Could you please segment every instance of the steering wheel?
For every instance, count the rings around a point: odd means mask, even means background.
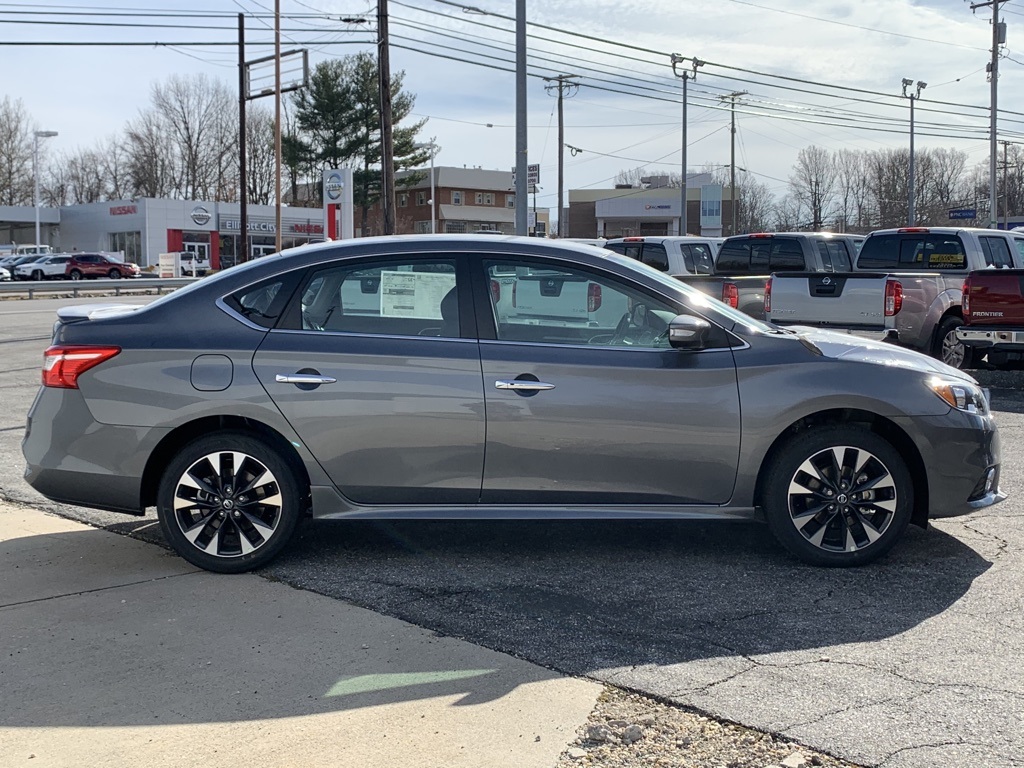
[[[610,340],[609,344],[613,346],[623,345],[626,341],[627,336],[631,323],[631,313],[627,312],[620,319]]]

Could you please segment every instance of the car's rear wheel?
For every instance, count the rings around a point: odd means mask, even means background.
[[[108,277],[111,279],[119,279],[121,276],[121,271],[116,268],[112,268],[108,273]]]
[[[291,464],[271,446],[259,438],[241,432],[220,432],[201,438],[183,447],[168,464],[158,488],[158,515],[164,534],[176,552],[189,562],[207,570],[224,573],[238,573],[256,568],[270,561],[288,543],[304,510],[303,506],[308,495]]]
[[[77,269],[72,269],[69,274],[70,279],[74,280],[78,280],[82,279],[83,275],[81,271]]]
[[[867,564],[888,552],[904,532],[910,520],[913,503],[913,483],[905,462],[898,451],[884,438],[861,427],[837,425],[820,427],[799,434],[782,446],[768,468],[762,503],[769,527],[780,543],[800,560],[813,565],[844,567]]]
[[[971,368],[973,361],[972,348],[965,345],[956,338],[956,330],[963,326],[963,322],[959,317],[951,316],[942,321],[937,330],[933,350],[933,356],[945,363],[959,369]]]

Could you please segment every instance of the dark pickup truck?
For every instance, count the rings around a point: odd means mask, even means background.
[[[957,330],[957,339],[972,350],[976,356],[986,354],[988,363],[998,367],[1008,362],[1024,360],[1024,269],[1012,269],[994,270],[987,269],[971,272],[964,282],[962,292],[962,308],[964,325]]]

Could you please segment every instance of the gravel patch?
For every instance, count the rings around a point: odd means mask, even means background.
[[[861,768],[857,765],[815,751],[785,739],[731,723],[723,722],[643,696],[607,686],[588,721],[580,730],[577,738],[560,757],[555,768],[579,768],[583,766],[600,766],[604,768],[809,768],[820,766],[827,768]]]

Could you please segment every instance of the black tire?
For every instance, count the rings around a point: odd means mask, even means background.
[[[121,278],[121,274],[120,270],[116,268],[112,268],[108,273],[108,277],[111,279],[117,279]]]
[[[762,506],[769,526],[778,541],[797,558],[811,565],[838,567],[858,566],[870,563],[888,552],[903,534],[910,520],[913,504],[913,483],[905,462],[898,451],[884,438],[861,427],[838,425],[817,427],[799,434],[785,443],[771,460],[763,493]]]
[[[942,321],[936,331],[933,343],[932,355],[941,361],[958,369],[965,369],[973,366],[973,349],[956,340],[955,331],[964,325],[963,320],[955,316],[949,316]]]
[[[305,509],[308,492],[292,465],[269,444],[250,434],[226,431],[204,436],[183,447],[168,464],[158,488],[157,511],[163,533],[176,552],[190,563],[213,572],[238,573],[258,568],[273,559],[290,540]],[[237,486],[240,481],[246,484],[241,491]],[[235,467],[238,454],[243,456]]]
[[[82,279],[83,275],[81,271],[73,268],[69,274],[70,280],[78,280]]]
[[[43,274],[41,270],[35,270],[32,272],[31,279],[34,281],[41,281],[43,278]]]

